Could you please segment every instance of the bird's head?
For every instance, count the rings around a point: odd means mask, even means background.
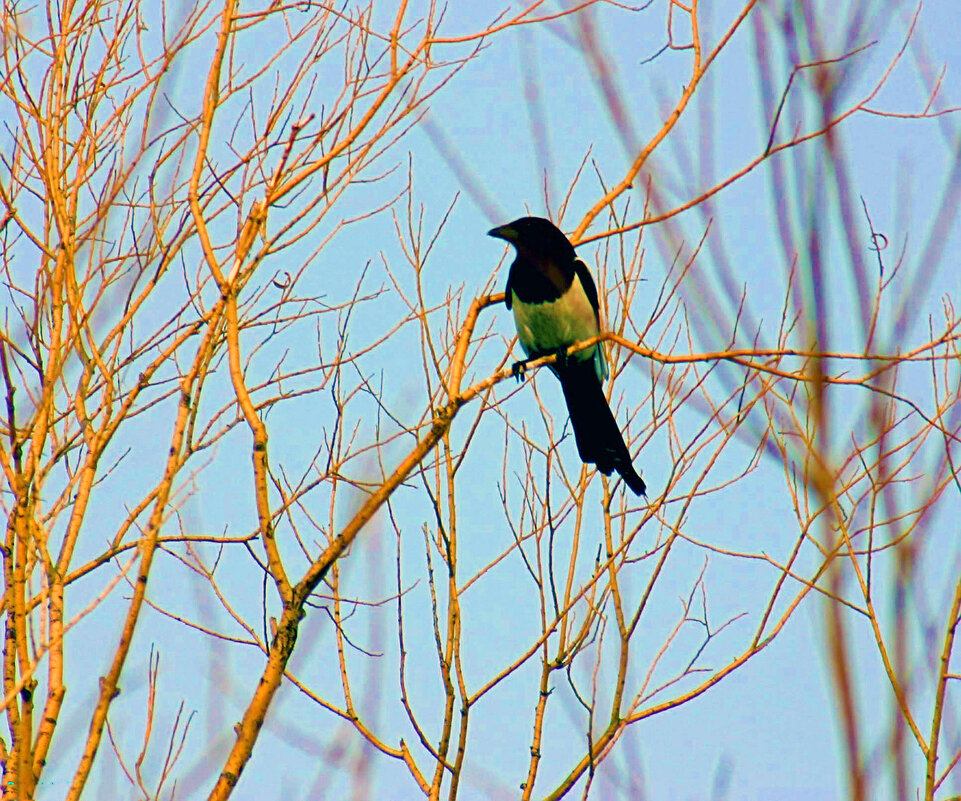
[[[492,229],[488,232],[489,236],[502,239],[513,245],[520,253],[528,256],[537,255],[548,255],[557,260],[573,260],[576,256],[574,249],[565,235],[551,222],[543,217],[521,217],[510,223]]]

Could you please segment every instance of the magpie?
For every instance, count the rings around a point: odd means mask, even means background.
[[[506,307],[512,311],[520,343],[529,361],[547,355],[556,354],[556,361],[549,366],[560,382],[570,416],[579,456],[584,463],[595,464],[601,473],[609,476],[615,469],[635,495],[646,495],[646,485],[633,467],[631,457],[605,396],[602,385],[610,371],[600,342],[568,357],[566,349],[575,343],[597,336],[601,331],[597,289],[586,264],[577,257],[574,248],[564,234],[549,220],[537,217],[524,217],[488,231],[489,236],[505,240],[516,249],[516,257],[510,268],[505,293]],[[514,364],[514,375],[520,376],[527,361]]]

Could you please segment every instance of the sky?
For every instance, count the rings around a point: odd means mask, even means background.
[[[607,182],[614,182],[658,128],[687,81],[691,51],[657,53],[666,44],[666,3],[657,0],[641,11],[607,7],[590,13],[627,124],[618,125],[568,22],[503,30],[431,101],[428,124],[413,128],[383,161],[400,169],[391,186],[412,166],[414,204],[422,204],[426,228],[437,227],[454,204],[424,271],[427,304],[503,288],[507,265],[503,244],[486,236],[488,228],[526,214],[553,215],[588,150]],[[697,699],[631,727],[598,777],[592,797],[607,798],[633,781],[624,798],[838,800],[846,795],[837,712],[825,658],[824,605],[815,599],[801,608],[769,648]],[[939,205],[959,121],[894,119],[859,113],[838,129],[852,185],[891,244],[906,243],[907,266],[892,295],[918,311],[910,327],[885,333],[884,345],[892,349],[923,341],[928,314],[938,314],[944,295],[961,295],[961,241],[955,227],[943,232],[943,258],[923,292],[915,279]],[[661,285],[677,243],[695,243],[711,217],[710,238],[696,264],[707,294],[692,287],[687,296],[700,350],[722,347],[730,333],[697,323],[731,303],[723,279],[734,276],[767,343],[773,343],[784,294],[786,260],[777,235],[771,161],[716,195],[706,213],[696,209],[649,231],[642,274],[652,289]],[[185,715],[195,710],[180,797],[204,797],[263,663],[254,649],[217,642],[153,613],[140,633],[110,720],[120,741],[136,754],[149,647],[160,653],[160,732],[184,702]],[[281,691],[234,798],[383,798],[398,801],[420,797],[404,767],[370,754],[329,715],[288,685]],[[667,205],[683,202],[763,152],[771,122],[759,81],[751,22],[736,33],[649,167]],[[714,624],[747,613],[704,651],[704,665],[719,668],[744,646],[776,574],[769,567],[681,546],[651,598],[655,608],[633,652],[643,672],[703,569]],[[497,688],[472,712],[469,764],[459,798],[515,798],[526,773],[536,661]],[[523,562],[515,552],[463,595],[467,684],[478,687],[536,637],[538,619]],[[743,481],[690,509],[687,531],[721,548],[764,551],[783,558],[797,528],[779,465],[770,462]],[[350,324],[354,348],[376,338],[399,306],[381,265],[405,274],[392,219],[385,213],[343,230],[316,256],[300,288],[334,300],[350,294],[360,271],[370,263],[369,288],[387,287],[386,296]],[[519,505],[518,485],[502,472],[504,427],[495,416],[469,451],[459,488],[460,576],[470,576],[510,546],[511,535],[501,512],[500,493]],[[434,520],[423,494],[404,491],[392,510],[401,524],[411,699],[426,711],[440,699],[421,531]],[[250,455],[246,431],[238,429],[220,445],[182,503],[186,528],[236,534],[250,530],[254,518],[248,475],[232,468]],[[351,634],[378,658],[353,653],[360,709],[369,709],[392,746],[398,733],[414,742],[396,698],[395,606],[360,613]],[[915,7],[864,3],[869,19],[854,45],[878,42],[848,62],[841,103],[866,94],[901,46]],[[934,75],[945,67],[940,106],[961,104],[960,6],[950,0],[931,0],[919,13],[916,35]],[[294,473],[307,467],[326,427],[324,399],[309,395],[268,416],[273,461]],[[399,332],[365,369],[385,377],[385,405],[415,420],[425,409],[416,330]],[[393,593],[395,535],[382,514],[352,547],[343,564],[345,585],[371,601]],[[959,565],[957,522],[961,499],[947,499],[920,555],[924,584],[912,610],[938,605]],[[823,253],[829,266],[831,325],[840,346],[860,346],[851,318],[858,304],[831,200],[824,207]],[[866,729],[887,732],[892,699],[866,626],[851,617],[858,701]],[[158,603],[227,630],[230,622],[197,579],[169,558],[158,564],[149,593]],[[546,793],[584,749],[576,700],[559,680],[538,788]],[[329,618],[310,610],[291,669],[317,689],[338,694]],[[562,420],[562,397],[546,371],[522,387],[499,385],[509,415],[543,436],[533,392]],[[244,552],[226,554],[220,587],[248,620],[259,621],[262,587]],[[97,655],[115,641],[122,598],[114,596],[78,628],[77,664],[98,671]],[[917,111],[926,97],[915,61],[905,56],[873,105],[893,112]],[[496,369],[514,332],[505,308],[485,312],[495,334],[479,348],[467,380],[480,380]],[[817,178],[829,179],[822,151],[810,144],[775,158],[816,180],[797,189],[803,208],[818,216]],[[485,3],[452,3],[443,24],[448,36],[474,30],[502,9]],[[654,437],[637,458],[654,493],[664,486],[671,459],[663,438]],[[132,494],[156,456],[146,444],[134,448],[122,474],[111,478],[116,493]],[[78,756],[62,737],[63,761],[49,767],[37,799],[58,798]],[[103,752],[90,797],[135,797]],[[705,3],[702,36],[713,43],[740,8],[736,2]],[[585,180],[572,195],[562,227],[569,232],[599,196],[596,183]],[[800,76],[786,111],[787,119],[817,119]],[[274,344],[313,356],[317,333],[307,325]],[[835,418],[838,430],[857,428],[864,406],[844,399]],[[734,473],[753,453],[748,443],[737,443],[716,469]],[[618,380],[627,402],[644,391],[645,372],[634,369]],[[387,189],[379,184],[344,200],[344,218]],[[779,96],[789,77],[773,39],[771,82]],[[306,258],[316,243],[305,242],[275,260],[277,271]],[[176,97],[196,100],[196,77],[187,69],[175,81]],[[144,442],[163,418],[146,415],[127,436]],[[87,722],[83,712],[69,706],[64,731],[82,734]],[[683,431],[704,423],[697,409],[677,414]],[[626,592],[640,592],[647,567],[625,577]],[[331,516],[343,524],[357,500],[347,497]],[[668,666],[698,642],[687,630]],[[634,311],[642,320],[655,297],[642,291]],[[465,412],[452,431],[461,443],[472,415]],[[593,265],[601,250],[592,242],[578,250]],[[825,53],[850,51],[849,42],[825,42]],[[366,785],[352,784],[351,765],[362,765]],[[961,731],[951,723],[947,737],[958,748]],[[587,522],[585,534],[599,539],[599,522]],[[834,4],[820,3],[814,14],[834,14]],[[518,470],[520,449],[511,445],[511,468]],[[594,494],[584,514],[600,516]],[[674,19],[679,40],[687,36],[682,20]],[[634,192],[631,209],[641,208],[643,193]],[[122,513],[105,505],[103,521]],[[868,736],[867,752],[885,744]],[[961,794],[961,778],[944,789]],[[328,515],[318,495],[315,513]]]

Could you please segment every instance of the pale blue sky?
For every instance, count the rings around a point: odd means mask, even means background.
[[[603,49],[630,117],[634,139],[616,133],[589,69],[562,23],[504,31],[433,100],[431,114],[453,151],[503,216],[491,219],[464,190],[453,166],[421,129],[410,132],[383,165],[413,163],[415,202],[423,204],[428,227],[438,224],[456,193],[462,192],[425,271],[428,303],[462,290],[465,305],[482,290],[505,252],[486,229],[525,213],[544,214],[543,169],[555,206],[589,147],[609,182],[617,181],[634,154],[624,147],[646,142],[662,122],[666,102],[677,98],[690,66],[690,51],[669,52],[643,65],[665,42],[666,2],[657,0],[643,13],[606,8],[594,15]],[[645,799],[762,799],[828,801],[844,797],[837,718],[823,658],[823,608],[812,598],[768,649],[700,698],[632,727],[596,782],[592,798],[615,797],[608,783],[627,771],[639,776]],[[910,285],[951,164],[944,137],[958,137],[959,121],[895,120],[861,114],[839,130],[852,171],[850,183],[896,251],[907,236],[907,266],[894,292],[918,307],[917,323],[894,345],[908,347],[924,338],[927,314],[939,314],[941,295],[961,296],[961,240],[953,228],[929,291],[915,297]],[[147,610],[111,719],[121,737],[137,742],[149,644],[160,649],[162,717],[168,724],[181,700],[197,713],[183,765],[197,765],[180,797],[204,797],[240,712],[263,667],[254,649],[217,643]],[[738,32],[653,162],[669,203],[688,199],[701,185],[690,185],[677,154],[695,155],[709,117],[715,179],[738,169],[764,149],[770,110],[761,108],[750,22]],[[347,773],[330,774],[331,753],[316,748],[345,732],[330,716],[289,686],[282,690],[234,798],[349,798]],[[712,200],[712,247],[722,248],[769,343],[773,344],[784,291],[784,261],[774,228],[770,164],[765,164]],[[460,799],[515,798],[527,769],[536,663],[497,688],[472,712],[470,748]],[[688,531],[718,546],[783,556],[797,533],[779,466],[772,462],[735,487],[691,508]],[[515,554],[463,597],[469,685],[478,686],[536,636],[538,620],[523,563]],[[498,500],[504,427],[494,418],[465,461],[460,491],[460,575],[469,576],[511,543]],[[405,584],[416,584],[408,599],[409,682],[413,701],[426,710],[440,697],[430,626],[421,527],[433,521],[423,497],[402,490],[394,508],[403,525]],[[239,428],[224,442],[182,511],[187,525],[211,533],[244,534],[253,527],[248,434]],[[370,288],[385,284],[380,257],[402,269],[391,218],[385,214],[345,230],[316,258],[300,290],[341,300],[370,261]],[[714,668],[727,662],[749,638],[776,574],[769,566],[711,556],[706,574],[712,623],[748,613],[707,649],[703,663]],[[393,606],[356,626],[357,641],[385,656],[367,663],[355,657],[359,675],[372,669],[367,705],[381,708],[378,724],[392,746],[398,732],[413,744],[396,699],[396,641]],[[960,6],[953,0],[931,0],[921,11],[918,30],[935,73],[946,64],[941,104],[961,103]],[[640,672],[657,649],[704,562],[703,551],[679,547],[652,600],[657,610],[634,646]],[[321,438],[325,399],[308,396],[269,416],[273,464],[303,469]],[[414,329],[398,335],[366,370],[385,373],[386,404],[415,420],[425,406]],[[890,4],[854,44],[879,43],[851,62],[846,100],[860,96],[878,77],[903,40],[913,6]],[[392,594],[394,537],[383,519],[362,535],[343,564],[346,582],[370,600]],[[584,750],[569,691],[558,681],[538,788],[546,793]],[[953,496],[920,553],[931,605],[942,601],[946,581],[958,570],[960,500]],[[149,586],[152,599],[229,631],[229,623],[197,582],[169,559],[159,563]],[[852,617],[858,699],[865,717],[886,732],[891,697],[865,623]],[[310,610],[291,668],[314,687],[337,696],[330,623],[322,612]],[[77,630],[75,661],[94,670],[117,637],[115,597]],[[835,222],[825,234],[825,261],[832,265],[833,324],[843,344],[855,301]],[[261,584],[244,551],[226,554],[221,585],[251,622],[259,619]],[[893,111],[915,111],[925,102],[916,69],[907,56],[873,105]],[[89,718],[68,708],[59,765],[50,765],[38,799],[57,799],[78,755],[65,744],[71,730],[79,743]],[[371,798],[405,801],[420,796],[403,766],[374,755]],[[649,231],[643,275],[657,288],[674,241],[664,226]],[[493,14],[494,4],[453,2],[444,25],[448,35],[473,30]],[[399,306],[390,296],[352,322],[356,347],[373,338]],[[653,494],[661,490],[670,464],[658,439],[637,458]],[[91,798],[133,798],[104,751]],[[705,38],[712,42],[740,6],[730,1],[706,4]],[[543,163],[535,144],[525,70],[546,123],[549,163]],[[541,433],[530,384],[511,399],[508,413]],[[589,179],[574,194],[564,226],[569,231],[599,195]],[[485,344],[469,378],[482,379],[498,365],[504,344],[497,338]],[[696,241],[705,221],[696,209],[675,221],[672,234]],[[561,417],[562,397],[547,373],[534,379],[544,402]],[[154,458],[145,447],[132,452],[123,481],[135,483]],[[385,190],[377,184],[347,200],[340,217],[367,206]],[[508,312],[499,306],[485,312],[504,342],[514,334]],[[717,285],[718,253],[707,248],[696,264],[707,282]],[[816,168],[824,161],[815,144],[782,156]],[[617,387],[629,399],[642,390],[644,375],[627,371]],[[314,332],[307,326],[287,342],[315,358]],[[184,102],[200,93],[195,75],[182,74],[175,89]],[[737,443],[719,469],[736,471],[751,449]],[[465,436],[470,413],[454,424],[454,440]],[[678,422],[691,428],[704,422],[694,410]],[[842,408],[859,415],[863,397],[853,396]],[[775,92],[788,78],[776,56]],[[308,242],[289,256],[296,263],[316,244]],[[724,335],[696,343],[703,348],[722,346]],[[949,722],[947,740],[957,746],[960,731]],[[352,508],[345,501],[334,517],[342,523]],[[821,2],[817,14],[831,15],[836,5]],[[596,244],[579,250],[592,263]],[[838,427],[856,427],[839,412]],[[601,516],[595,497],[586,513]],[[280,258],[266,273],[286,269]],[[151,419],[138,423],[149,438]],[[516,389],[503,384],[499,398]]]

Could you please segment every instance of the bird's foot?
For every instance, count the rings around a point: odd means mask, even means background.
[[[556,366],[562,369],[567,367],[569,363],[568,346],[561,346],[554,351],[555,361]]]
[[[518,384],[525,380],[526,376],[527,365],[529,360],[521,360],[513,363],[511,370],[512,376]]]

